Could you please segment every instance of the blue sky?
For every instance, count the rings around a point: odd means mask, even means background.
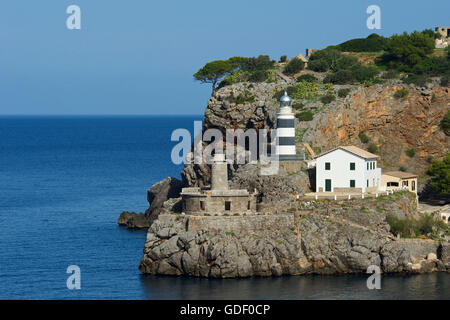
[[[304,52],[306,47],[321,48],[353,38],[366,36],[374,31],[366,28],[366,8],[373,4],[381,6],[382,28],[376,32],[383,35],[435,27],[439,25],[450,25],[450,1],[383,0],[348,0],[282,1],[208,0],[183,1],[119,0],[42,0],[38,1],[4,0],[0,4],[0,114],[203,114],[211,91],[210,85],[194,82],[192,75],[208,61],[236,56],[255,56],[266,53],[276,60],[284,53],[290,57]],[[67,30],[66,25],[66,8],[73,4],[81,7],[82,30]]]

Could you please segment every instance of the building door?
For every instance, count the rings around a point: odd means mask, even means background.
[[[326,179],[325,182],[325,192],[331,192],[331,179]]]

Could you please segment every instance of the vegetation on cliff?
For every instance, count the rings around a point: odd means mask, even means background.
[[[386,215],[386,221],[390,226],[390,230],[394,235],[398,235],[404,238],[425,238],[440,239],[446,236],[450,235],[450,227],[444,222],[437,219],[431,214],[422,214],[418,219],[414,219],[410,218],[402,219],[390,214]]]
[[[450,196],[450,153],[447,153],[442,161],[435,160],[431,160],[431,164],[426,173],[431,177],[430,186],[434,192],[444,196]]]
[[[434,40],[440,36],[432,30],[428,29],[420,32],[416,31],[409,33],[395,34],[387,38],[373,33],[366,38],[352,39],[338,45],[328,47],[313,53],[309,59],[307,68],[312,71],[326,74],[323,80],[324,83],[342,84],[360,84],[369,85],[391,79],[397,79],[402,73],[402,80],[407,84],[411,83],[422,86],[429,82],[429,77],[441,77],[441,85],[447,86],[450,75],[450,56],[449,49],[434,49]],[[227,60],[220,60],[209,62],[194,75],[195,79],[205,83],[212,83],[214,92],[217,83],[221,87],[241,82],[275,82],[274,72],[278,70],[289,76],[294,76],[303,70],[305,66],[304,62],[296,57],[288,61],[285,55],[279,64],[272,60],[266,54],[251,58],[241,57],[233,57]],[[315,82],[320,80],[311,75],[302,75],[296,81],[301,82]]]

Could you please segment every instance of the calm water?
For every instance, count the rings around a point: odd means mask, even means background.
[[[180,168],[170,163],[170,150],[175,143],[170,141],[171,131],[176,128],[186,128],[192,131],[194,119],[199,121],[199,117],[0,117],[0,299],[227,299],[341,299],[346,298],[369,299],[448,299],[450,295],[450,275],[442,273],[407,277],[385,276],[382,281],[382,290],[367,290],[365,276],[318,276],[216,280],[185,278],[142,276],[137,269],[145,239],[145,233],[141,231],[130,231],[117,226],[116,221],[121,210],[143,211],[147,208],[146,190],[155,182],[170,175],[179,177]],[[78,265],[81,269],[81,290],[67,290],[66,285],[68,265]]]

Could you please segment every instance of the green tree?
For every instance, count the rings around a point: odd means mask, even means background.
[[[450,195],[450,153],[447,153],[442,161],[432,160],[430,165],[426,172],[431,177],[430,184],[431,189],[435,192],[441,195]]]
[[[447,135],[450,135],[450,110],[448,110],[445,115],[441,121],[440,126],[441,130]]]
[[[215,60],[217,61],[208,62],[204,67],[199,70],[193,75],[195,79],[203,83],[212,83],[212,92],[214,93],[218,81],[225,76],[230,74],[236,66],[231,63],[230,60]]]
[[[417,64],[421,62],[427,55],[432,53],[434,49],[434,36],[431,36],[428,31],[422,32],[415,31],[409,34],[406,32],[400,35],[394,35],[386,40],[385,47],[386,53],[382,56],[382,60],[392,68],[408,72]]]
[[[302,70],[303,70],[304,66],[304,62],[298,58],[296,57],[295,57],[288,62],[283,71],[284,74],[288,75],[292,75],[297,73]]]

